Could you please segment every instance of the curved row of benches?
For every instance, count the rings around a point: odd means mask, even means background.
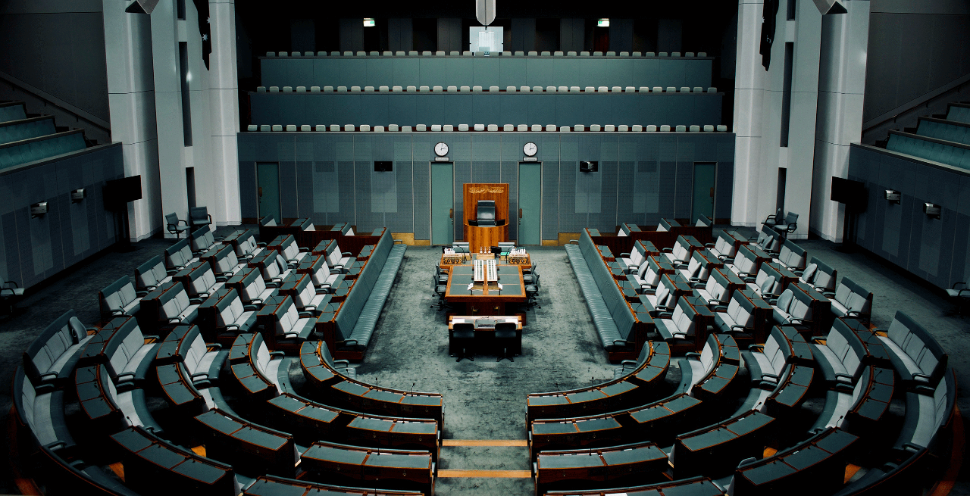
[[[927,482],[922,471],[933,453],[946,458],[950,442],[948,434],[954,412],[955,382],[946,367],[947,355],[924,329],[900,311],[887,330],[872,330],[867,325],[873,295],[848,279],[836,286],[835,271],[815,258],[808,264],[806,251],[787,240],[775,242],[773,256],[731,233],[721,233],[701,256],[684,257],[674,245],[667,257],[634,226],[620,233],[635,238],[633,249],[614,260],[609,246],[593,243],[611,240],[588,230],[575,248],[567,249],[575,269],[578,261],[609,268],[615,282],[603,287],[622,293],[636,317],[651,316],[663,341],[646,341],[637,362],[623,363],[612,382],[576,390],[529,395],[527,417],[538,494],[667,493],[689,488],[703,494],[706,480],[721,494],[768,494],[772,492],[862,494],[898,487],[912,494]],[[603,473],[594,455],[634,443],[657,443],[669,464],[634,484],[596,476]],[[676,387],[662,380],[650,389],[630,389],[661,344],[675,353],[686,350],[660,328],[701,333],[707,338],[699,355],[667,359],[678,365],[682,375]],[[769,307],[756,304],[764,295],[777,298],[779,292],[805,305],[804,321],[790,318],[774,298]],[[670,315],[661,311],[687,275],[701,273],[710,268],[706,284],[686,285]],[[612,405],[625,396],[605,393],[624,388],[643,393],[621,408]],[[810,313],[825,298],[831,299],[833,318],[825,328],[824,312]],[[558,456],[571,451],[587,453],[582,459]],[[635,288],[656,288],[647,300]],[[775,327],[753,328],[758,312],[764,323]],[[733,338],[745,336],[744,348],[733,347]],[[669,261],[680,266],[660,273]],[[721,269],[727,263],[747,271]],[[716,306],[713,320],[704,312]],[[836,289],[824,297],[814,293]]]
[[[37,479],[46,493],[160,494],[174,490],[191,494],[263,494],[269,490],[362,492],[352,486],[386,487],[379,494],[432,493],[444,402],[435,393],[410,393],[372,386],[352,379],[352,369],[339,369],[324,341],[297,340],[294,346],[283,346],[292,356],[271,349],[295,310],[314,312],[308,328],[315,330],[325,316],[333,321],[346,300],[330,308],[331,292],[317,293],[314,288],[344,284],[322,273],[335,249],[343,263],[356,264],[330,240],[320,255],[293,248],[292,236],[272,242],[268,250],[260,250],[250,234],[235,233],[225,246],[195,234],[168,250],[166,261],[183,265],[167,271],[158,256],[138,267],[138,292],[127,278],[106,288],[98,298],[108,322],[99,328],[86,328],[71,311],[53,322],[28,349],[13,381],[19,446],[24,468],[44,478]],[[377,287],[377,299],[362,295],[360,313],[372,309],[371,302],[383,299],[401,261],[379,263],[390,251],[389,234],[366,251],[365,261],[357,264],[351,289]],[[231,262],[238,260],[274,256],[279,275],[288,270],[293,275],[266,295],[233,282],[233,278],[265,280],[262,268]],[[172,317],[169,307],[189,298],[187,287],[206,300],[191,300]],[[211,268],[219,267],[221,288],[211,289]],[[143,334],[139,321],[145,321],[164,337]],[[329,475],[334,463],[342,467],[337,480]],[[239,294],[251,296],[244,309]],[[354,323],[342,321],[348,330],[362,324]],[[345,291],[340,298],[349,298],[358,291]],[[310,266],[307,274],[299,271],[304,262]],[[301,391],[316,396],[317,400],[300,396]],[[110,439],[104,449],[90,449]],[[324,366],[331,373],[328,379],[320,371]],[[120,461],[111,471],[101,468]],[[245,247],[236,259],[237,247]]]

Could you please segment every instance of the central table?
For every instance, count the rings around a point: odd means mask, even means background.
[[[464,264],[450,267],[445,299],[448,303],[453,305],[457,313],[468,315],[507,315],[506,303],[523,303],[527,300],[522,274],[522,267],[517,265],[498,264],[498,282],[489,281],[487,284],[475,283],[470,291],[467,286],[473,282],[473,275],[474,267],[470,264]],[[503,286],[499,289],[498,284]]]

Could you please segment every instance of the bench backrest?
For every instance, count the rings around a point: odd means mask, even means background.
[[[790,286],[779,297],[775,306],[781,310],[789,314],[792,318],[807,321],[812,319],[812,297],[800,289]]]
[[[872,293],[845,276],[840,282],[836,290],[835,300],[837,301],[849,311],[853,311],[857,312],[862,316],[866,316],[871,315]]]
[[[24,353],[23,360],[26,373],[35,381],[39,381],[40,377],[50,371],[52,367],[69,348],[85,339],[87,335],[85,326],[78,319],[74,310],[68,310],[45,328],[33,341]]]
[[[165,249],[165,257],[166,267],[170,269],[175,269],[187,265],[193,257],[192,254],[188,239],[182,239]]]
[[[806,273],[809,267],[815,266],[814,273],[810,276],[810,280],[807,282],[820,291],[830,291],[834,290],[837,276],[837,271],[815,257],[812,257],[806,269]]]
[[[903,312],[898,310],[887,332],[887,337],[899,346],[919,367],[922,372],[930,377],[930,385],[934,384],[942,378],[947,366],[948,356],[936,340],[924,328]]]
[[[109,316],[115,311],[124,311],[124,308],[133,302],[138,298],[135,289],[128,276],[123,276],[116,281],[99,292],[99,303],[102,316]]]
[[[128,319],[125,323],[116,330],[109,340],[103,351],[108,356],[109,373],[114,380],[125,368],[132,359],[145,344],[145,339],[136,319]]]
[[[216,304],[217,315],[216,316],[216,323],[217,327],[225,327],[234,323],[245,313],[244,305],[241,299],[235,289],[230,289]]]
[[[335,325],[339,340],[345,340],[349,338],[353,331],[362,310],[384,266],[393,244],[389,231],[385,232],[376,245],[367,263],[359,275],[350,292],[342,304],[335,318]],[[332,243],[333,250],[337,252],[336,243]]]
[[[802,270],[806,265],[807,252],[791,240],[785,239],[782,244],[778,258],[782,264],[793,270]]]
[[[835,319],[832,327],[826,337],[826,345],[839,359],[848,373],[854,378],[858,378],[863,366],[863,359],[866,355],[866,351],[864,345],[859,337],[840,319]]]
[[[753,251],[751,247],[744,245],[738,249],[736,256],[734,265],[741,274],[754,274],[759,271],[762,259]]]
[[[749,328],[754,325],[754,304],[739,291],[734,291],[731,298],[730,302],[728,303],[727,314],[736,324]]]
[[[232,271],[238,264],[238,259],[234,250],[229,245],[225,245],[217,251],[215,258],[215,263],[212,268],[214,273],[217,275],[223,275]]]
[[[191,250],[195,252],[202,252],[207,250],[215,244],[214,238],[212,232],[208,226],[204,226],[192,232],[189,238],[190,240]]]
[[[215,276],[209,264],[205,263],[191,271],[189,275],[192,295],[197,295],[203,293],[208,293],[211,288],[216,284]]]
[[[142,291],[149,291],[159,285],[162,281],[166,279],[168,275],[163,260],[161,256],[155,256],[136,268],[135,273],[136,285],[136,289]]]
[[[159,298],[160,305],[159,308],[159,319],[165,321],[178,316],[191,305],[189,297],[185,289],[181,283],[177,283],[161,294]]]
[[[265,291],[266,287],[265,282],[258,270],[248,272],[250,273],[242,279],[243,290],[243,294],[240,295],[244,303],[248,303],[257,298]]]

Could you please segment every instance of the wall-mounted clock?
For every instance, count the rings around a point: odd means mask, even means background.
[[[524,145],[523,150],[524,154],[529,157],[532,157],[536,155],[538,150],[537,145],[533,142],[529,142]]]
[[[449,150],[449,146],[443,142],[439,142],[435,145],[434,150],[437,156],[442,157],[446,156]]]

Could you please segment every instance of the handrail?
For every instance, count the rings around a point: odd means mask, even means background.
[[[44,91],[34,87],[0,70],[0,78],[14,86],[41,99],[82,120],[89,122],[104,131],[110,134],[111,130],[110,123],[91,114]]]
[[[917,107],[924,105],[946,94],[959,89],[970,83],[970,74],[968,74],[943,86],[927,93],[879,116],[863,123],[862,128],[862,136],[878,127],[889,122],[893,122],[903,114],[911,111]]]

